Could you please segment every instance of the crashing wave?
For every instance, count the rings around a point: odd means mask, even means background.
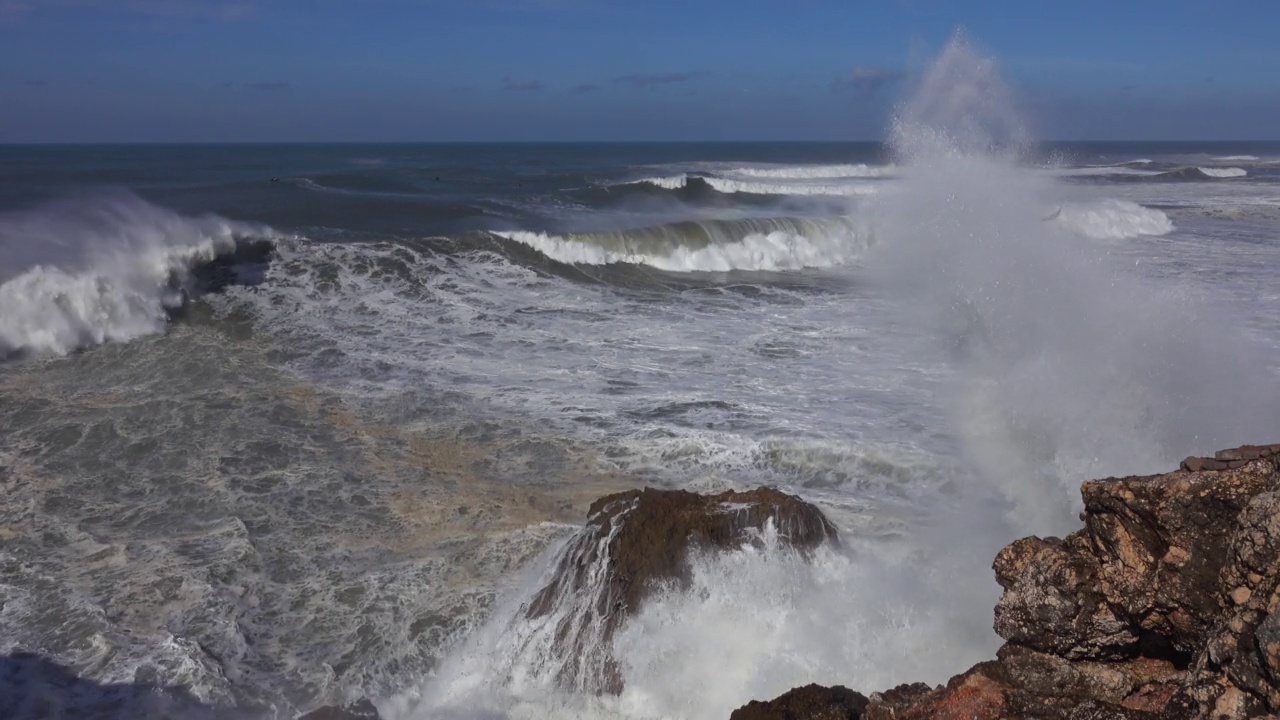
[[[773,218],[688,222],[622,231],[556,234],[523,231],[497,232],[498,236],[532,247],[553,260],[569,264],[602,265],[617,263],[640,264],[671,272],[692,272],[763,271],[829,267],[845,263],[868,246],[870,233],[852,218]]]
[[[5,259],[0,268],[0,358],[22,355],[65,354],[81,348],[162,332],[171,314],[196,293],[237,282],[235,260],[263,261],[273,234],[265,227],[232,221],[211,215],[190,218],[150,204],[134,196],[124,194],[53,203],[26,211],[0,214],[0,249]]]
[[[1244,177],[1248,174],[1246,170],[1242,168],[1232,167],[1221,168],[1205,167],[1199,167],[1198,170],[1205,175],[1214,178],[1233,178]]]
[[[1108,199],[1097,203],[1085,204],[1065,204],[1050,218],[1075,232],[1094,239],[1121,239],[1142,236],[1161,236],[1173,231],[1174,227],[1166,214],[1160,210],[1144,207],[1131,201]]]
[[[669,190],[674,190],[684,188],[688,184],[689,178],[687,174],[682,173],[674,176],[665,176],[644,178],[626,183],[624,184],[646,184]]]
[[[1215,161],[1232,162],[1246,162],[1259,161],[1259,156],[1243,154],[1245,155],[1231,155],[1213,158]]]

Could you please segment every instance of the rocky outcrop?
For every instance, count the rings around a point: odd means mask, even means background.
[[[810,718],[814,720],[856,720],[862,716],[869,702],[867,697],[842,686],[826,687],[813,684],[794,689],[771,701],[766,702],[754,701],[732,713],[731,720],[790,720],[794,718]]]
[[[1188,458],[1177,472],[1154,476],[1092,481],[1082,484],[1084,528],[1064,538],[1025,538],[1001,550],[992,567],[1004,592],[995,610],[995,630],[1006,642],[995,660],[978,665],[941,687],[908,686],[872,696],[859,715],[832,715],[846,705],[806,705],[803,712],[769,716],[800,720],[831,717],[860,717],[869,720],[1036,718],[1059,720],[1123,719],[1178,720],[1230,720],[1275,715],[1280,705],[1280,445],[1242,447],[1217,453],[1214,458]]]
[[[768,527],[776,531],[779,540],[801,552],[808,552],[823,542],[836,540],[836,530],[817,508],[793,496],[768,488],[706,496],[684,491],[646,488],[603,497],[590,506],[587,525],[566,547],[548,584],[536,593],[523,612],[527,621],[546,623],[550,636],[548,657],[554,662],[557,682],[564,688],[582,692],[617,693],[622,689],[622,678],[609,650],[614,633],[627,618],[636,613],[650,593],[665,586],[684,587],[690,582],[689,555],[696,549],[732,549],[761,540]],[[529,642],[541,642],[535,635]]]

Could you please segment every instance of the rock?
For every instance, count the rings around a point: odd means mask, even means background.
[[[812,684],[807,686],[796,688],[769,702],[754,701],[734,711],[730,720],[860,720],[869,702],[867,697],[842,686],[824,687]]]
[[[773,526],[782,542],[805,554],[824,542],[837,540],[836,530],[816,507],[798,498],[767,487],[744,492],[731,491],[711,496],[682,491],[646,488],[607,496],[596,501],[589,509],[587,526],[568,544],[550,581],[532,599],[523,612],[527,621],[548,618],[555,624],[551,654],[559,664],[558,681],[563,687],[581,692],[618,693],[622,687],[620,672],[609,652],[612,637],[623,621],[638,611],[647,596],[666,583],[685,587],[690,580],[689,554],[695,549],[728,550],[759,541],[766,526]]]
[[[380,720],[380,716],[376,708],[366,699],[362,699],[356,702],[341,706],[325,706],[309,712],[298,717],[297,720]]]
[[[1163,475],[1092,481],[1082,484],[1084,528],[1064,538],[1025,538],[1001,550],[992,567],[1004,592],[995,611],[995,629],[1007,642],[994,661],[981,663],[935,690],[919,684],[872,695],[862,714],[866,720],[1037,718],[1047,720],[1239,720],[1280,714],[1280,444],[1223,450],[1211,458],[1187,458],[1180,471]]]

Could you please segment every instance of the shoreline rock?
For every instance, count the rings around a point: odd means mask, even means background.
[[[1082,484],[1084,528],[1063,538],[1022,538],[1001,550],[992,567],[1004,592],[995,609],[995,630],[1006,642],[993,661],[982,662],[934,690],[917,684],[873,695],[857,714],[850,714],[843,688],[831,689],[828,703],[817,685],[794,690],[772,704],[803,690],[807,704],[776,705],[754,702],[734,712],[733,720],[860,718],[875,720],[1038,718],[1058,720],[1239,720],[1276,714],[1280,702],[1280,444],[1223,450],[1211,458],[1188,458],[1175,473],[1089,481]],[[764,707],[785,707],[781,714],[744,714]]]
[[[664,587],[686,588],[691,579],[690,553],[697,549],[731,550],[762,540],[762,533],[771,526],[784,544],[806,554],[824,542],[838,542],[836,529],[814,505],[771,488],[763,487],[744,492],[730,491],[710,496],[685,491],[648,488],[609,495],[590,505],[587,524],[564,549],[550,582],[535,594],[522,613],[527,621],[545,623],[545,632],[530,641],[548,644],[557,683],[565,689],[594,694],[618,694],[624,685],[620,672],[609,650],[615,631],[640,609],[647,597]]]

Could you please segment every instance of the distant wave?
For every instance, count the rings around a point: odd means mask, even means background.
[[[1259,156],[1251,155],[1230,155],[1226,156],[1216,157],[1213,160],[1225,162],[1247,162],[1260,160]]]
[[[624,184],[646,184],[669,190],[677,190],[701,184],[723,194],[795,195],[856,196],[875,194],[879,189],[873,185],[865,183],[770,182],[746,179],[736,179],[725,177],[680,174],[671,176],[644,178]]]
[[[1205,167],[1199,167],[1198,170],[1202,173],[1210,177],[1217,178],[1234,178],[1247,176],[1247,172],[1245,169],[1236,167],[1219,168]]]
[[[873,166],[865,164],[843,164],[837,165],[786,166],[774,167],[747,167],[733,168],[717,174],[731,177],[736,176],[755,178],[794,179],[874,178],[893,175],[896,171],[895,166]]]
[[[686,222],[622,231],[556,234],[524,231],[496,232],[497,236],[531,247],[562,264],[603,265],[617,263],[639,264],[673,272],[694,272],[759,271],[830,267],[848,262],[869,245],[871,234],[852,217],[834,218],[774,218]]]
[[[63,354],[89,346],[162,332],[172,312],[182,306],[193,293],[238,282],[237,268],[217,261],[261,261],[274,234],[266,227],[227,220],[216,216],[186,217],[126,194],[111,194],[92,198],[48,204],[31,210],[0,214],[0,330],[0,358],[28,355]]]
[[[1055,174],[1069,176],[1095,176],[1118,175],[1128,175],[1149,177],[1163,174],[1158,170],[1154,170],[1130,166],[1134,164],[1142,165],[1150,164],[1150,161],[1136,161],[1132,163],[1062,168],[1052,170]]]
[[[1124,200],[1108,199],[1095,203],[1065,204],[1049,218],[1077,233],[1096,239],[1121,239],[1142,236],[1161,236],[1173,231],[1173,224],[1164,212]]]

